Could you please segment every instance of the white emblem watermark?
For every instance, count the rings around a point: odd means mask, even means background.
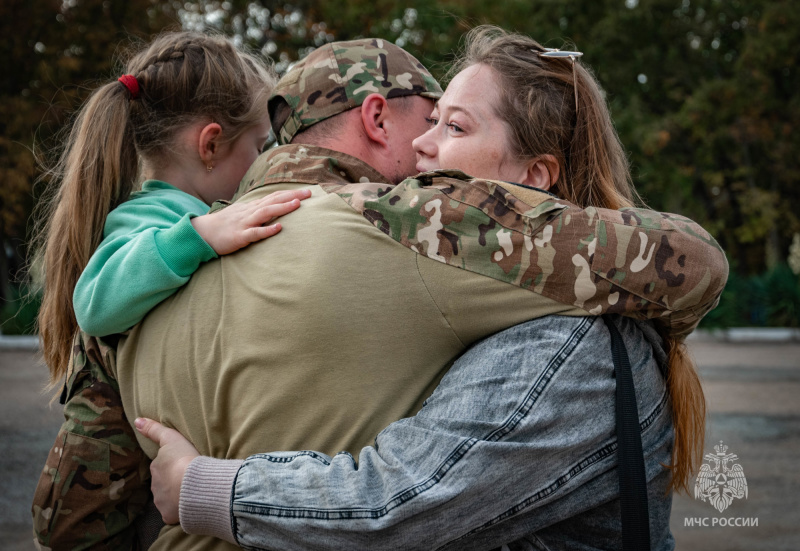
[[[737,455],[727,453],[728,448],[721,440],[719,445],[715,446],[716,454],[707,453],[703,458],[709,462],[702,465],[696,479],[695,490],[695,499],[700,499],[704,502],[708,499],[711,505],[721,513],[725,511],[735,499],[747,498],[748,492],[747,482],[741,465],[737,463],[729,464],[739,459]]]

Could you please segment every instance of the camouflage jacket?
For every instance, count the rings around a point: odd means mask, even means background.
[[[457,171],[428,172],[393,186],[366,164],[344,154],[312,147],[291,145],[270,150],[258,159],[241,184],[237,198],[269,185],[285,183],[318,184],[327,192],[336,194],[397,243],[438,261],[516,285],[566,304],[573,304],[593,315],[612,312],[638,318],[655,318],[667,332],[679,338],[687,335],[717,302],[727,277],[727,262],[717,243],[698,225],[685,217],[639,209],[582,209],[547,193],[507,183],[473,179]],[[65,421],[49,456],[33,503],[34,531],[42,548],[77,549],[134,549],[137,544],[133,523],[149,496],[149,476],[146,459],[123,412],[117,383],[109,374],[116,357],[113,338],[99,339],[78,335],[65,391]]]
[[[65,420],[51,449],[35,492],[32,508],[35,541],[40,549],[76,550],[80,549],[131,550],[139,548],[134,522],[151,499],[149,462],[136,440],[133,429],[125,417],[117,383],[109,374],[109,366],[116,360],[115,337],[100,339],[79,333],[75,338],[70,368],[61,398],[64,408]]]
[[[592,315],[615,313],[639,319],[655,319],[663,333],[683,340],[716,304],[727,280],[728,266],[724,251],[702,227],[686,217],[639,208],[625,208],[618,211],[591,207],[584,209],[545,192],[510,183],[472,178],[457,170],[440,170],[420,174],[395,185],[378,182],[373,169],[347,155],[309,146],[291,145],[274,149],[259,158],[248,173],[259,175],[258,179],[245,177],[236,197],[274,183],[318,183],[326,192],[337,194],[378,229],[415,252],[441,262],[531,290],[561,303],[573,305]]]

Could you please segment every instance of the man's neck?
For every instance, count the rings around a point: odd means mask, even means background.
[[[314,138],[306,139],[300,134],[292,141],[292,145],[304,145],[323,148],[348,155],[364,163],[383,175],[383,180],[391,181],[380,168],[381,163],[375,157],[373,149],[365,145],[362,140],[356,138],[351,140],[352,136],[347,135],[341,138],[334,139],[320,138]]]
[[[294,143],[270,150],[255,163],[263,163],[263,175],[256,187],[289,181],[313,184],[323,183],[334,183],[338,184],[363,182],[390,183],[381,173],[359,159],[346,153],[317,145]]]

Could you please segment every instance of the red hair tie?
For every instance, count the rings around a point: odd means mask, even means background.
[[[138,98],[140,89],[137,79],[132,75],[129,74],[120,76],[117,80],[122,83],[126,87],[130,93],[132,101]]]

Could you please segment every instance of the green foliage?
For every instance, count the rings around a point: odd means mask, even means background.
[[[115,58],[119,50],[137,38],[146,38],[168,25],[176,26],[176,21],[155,8],[157,4],[151,0],[130,0],[126,2],[108,2],[100,0],[4,0],[0,5],[0,34],[4,37],[0,45],[0,59],[5,59],[4,78],[0,80],[0,209],[0,247],[5,247],[10,240],[25,240],[30,226],[30,216],[40,190],[33,187],[41,171],[41,164],[59,153],[58,132],[66,126],[70,115],[88,95],[97,80],[110,78],[114,73]],[[0,254],[0,270],[5,271],[5,255]]]
[[[800,327],[800,277],[794,274],[787,264],[781,263],[764,274],[746,277],[732,271],[718,307],[706,316],[701,324],[702,328],[720,328],[750,326],[762,327],[766,326],[779,327]]]
[[[765,275],[766,315],[768,325],[775,326],[800,327],[800,280],[786,264],[779,264]]]
[[[36,318],[41,301],[41,296],[32,294],[27,286],[14,286],[7,300],[0,302],[0,334],[13,335],[34,334],[35,328]]]
[[[25,239],[29,216],[38,195],[32,184],[39,173],[32,152],[35,134],[40,154],[55,154],[60,143],[53,138],[97,81],[115,77],[114,54],[133,40],[149,38],[162,29],[179,27],[223,32],[273,58],[279,71],[324,42],[379,35],[408,49],[443,77],[464,32],[477,24],[490,23],[530,35],[551,48],[573,43],[603,85],[623,144],[628,149],[636,185],[651,207],[694,217],[718,239],[745,279],[769,271],[785,259],[793,234],[800,232],[800,105],[800,47],[800,11],[793,0],[457,0],[391,2],[387,0],[198,0],[130,0],[122,3],[99,0],[6,0],[0,4],[0,24],[4,29],[0,55],[10,62],[0,88],[0,242]],[[785,318],[792,305],[764,310],[766,314],[724,314],[752,323]],[[6,259],[0,254],[0,272]]]

